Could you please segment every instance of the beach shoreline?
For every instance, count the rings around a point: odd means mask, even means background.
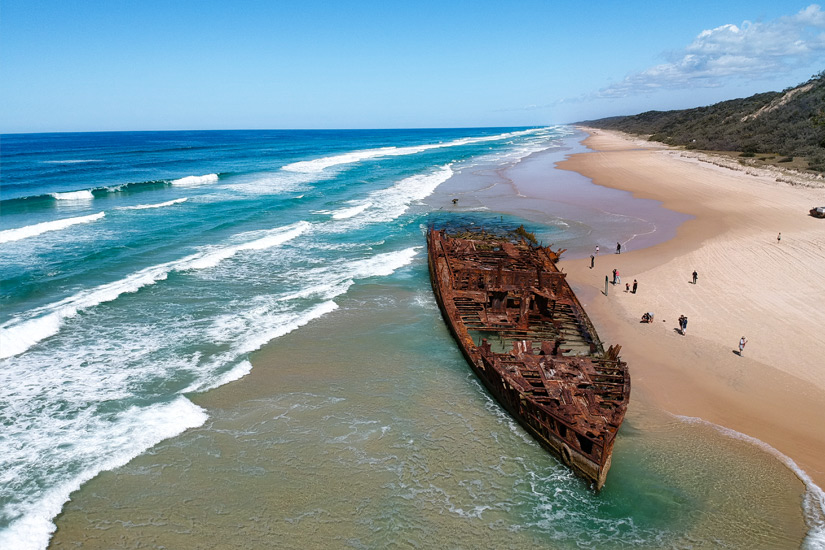
[[[561,263],[605,342],[623,344],[633,378],[634,394],[619,437],[609,482],[598,497],[522,432],[478,384],[447,332],[430,291],[423,249],[396,277],[360,282],[335,300],[336,309],[266,344],[249,357],[253,368],[239,380],[190,397],[210,418],[204,425],[160,443],[122,467],[100,474],[74,492],[55,521],[57,528],[49,547],[62,548],[83,542],[96,546],[232,546],[242,536],[246,547],[306,547],[306,541],[359,541],[379,548],[405,539],[426,548],[428,541],[464,541],[477,547],[574,548],[583,532],[596,544],[647,541],[647,547],[660,547],[662,539],[683,547],[690,541],[727,541],[729,546],[773,540],[772,547],[796,547],[812,531],[803,502],[810,494],[787,465],[743,438],[732,439],[664,402],[651,378],[648,349],[635,350],[633,334],[612,318],[597,285],[587,281],[590,236],[611,239],[614,227],[639,255],[678,243],[692,217],[661,208],[661,201],[635,198],[631,193],[594,185],[587,177],[553,168],[567,156],[587,149],[575,148],[535,153],[505,167],[491,165],[445,182],[426,200],[422,213],[443,209],[447,215],[485,210],[539,223],[569,222],[578,226],[545,234],[578,243]],[[426,227],[418,217],[406,244],[420,246]],[[555,205],[560,186],[577,185],[569,201]],[[616,522],[635,526],[624,535],[612,529]],[[654,286],[650,279],[641,279],[640,298]],[[633,234],[647,231],[647,248]],[[623,254],[614,258],[637,261],[638,254]],[[635,209],[633,217],[621,216],[626,209]],[[585,213],[579,221],[566,216]],[[565,521],[554,521],[563,509]],[[513,509],[514,500],[528,504]]]
[[[589,259],[561,261],[570,282],[579,293],[605,341],[622,343],[624,359],[631,365],[635,395],[675,415],[698,418],[760,440],[792,460],[820,487],[825,486],[825,428],[821,421],[821,405],[825,400],[825,379],[816,361],[822,339],[818,327],[825,326],[825,311],[815,303],[825,285],[824,225],[807,214],[817,197],[817,190],[791,185],[674,154],[675,150],[606,131],[582,129],[591,135],[583,142],[594,152],[577,154],[558,164],[558,168],[582,174],[600,186],[632,192],[634,196],[661,201],[666,208],[694,216],[678,228],[676,237],[655,246],[619,255],[603,248],[591,270]],[[618,269],[625,282],[640,281],[638,293],[626,293],[623,285],[611,285],[605,297],[605,276]],[[690,321],[686,336],[679,334],[676,318],[684,313]],[[649,310],[656,314],[654,324],[640,324],[640,316]],[[736,345],[743,334],[750,341],[741,357]],[[692,271],[698,271],[697,285],[691,282]]]

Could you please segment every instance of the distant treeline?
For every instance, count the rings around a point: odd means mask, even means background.
[[[582,125],[648,136],[650,140],[707,151],[738,151],[745,157],[768,154],[780,155],[778,162],[788,162],[801,157],[806,161],[809,170],[825,173],[825,70],[802,85],[779,92],[762,93],[746,98],[729,100],[705,107],[671,111],[650,111],[632,116],[619,116],[580,122]]]

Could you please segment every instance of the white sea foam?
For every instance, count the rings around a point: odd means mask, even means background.
[[[247,360],[243,360],[228,371],[214,379],[201,382],[196,382],[185,389],[180,393],[202,392],[217,388],[231,382],[239,380],[251,372],[253,365]]]
[[[371,159],[414,154],[434,149],[445,148],[501,140],[536,133],[544,129],[531,129],[494,135],[490,136],[462,138],[447,142],[403,147],[386,147],[355,151],[312,160],[295,162],[282,167],[284,171],[316,173],[335,166],[350,164]]]
[[[100,212],[95,214],[84,216],[68,218],[35,224],[18,228],[0,231],[0,243],[6,243],[36,236],[46,232],[61,230],[74,225],[87,223],[98,220],[104,217],[105,212]]]
[[[453,174],[451,163],[440,167],[429,173],[415,175],[401,180],[388,188],[375,191],[369,194],[365,202],[367,206],[360,212],[340,221],[330,227],[330,231],[344,231],[367,224],[392,221],[404,214],[412,204],[427,197],[441,184],[449,179]]]
[[[251,195],[275,195],[299,192],[307,189],[308,184],[331,177],[331,175],[290,172],[279,171],[269,173],[258,173],[241,176],[236,176],[217,188],[229,190],[236,194]]]
[[[59,201],[83,201],[92,200],[95,198],[90,190],[81,190],[79,191],[68,192],[58,193],[51,193],[50,195],[54,198]]]
[[[334,301],[328,300],[299,313],[292,312],[285,314],[271,314],[263,318],[263,323],[257,326],[258,332],[249,333],[234,349],[233,353],[245,354],[256,350],[273,339],[281,337],[307,324],[311,321],[337,309],[338,305]]]
[[[212,267],[244,250],[261,250],[279,245],[297,237],[306,231],[312,225],[307,222],[299,222],[292,225],[268,231],[251,233],[257,238],[244,243],[220,247],[212,247],[181,259],[143,269],[123,279],[85,290],[58,302],[32,310],[23,318],[17,317],[0,325],[0,359],[11,357],[24,352],[37,343],[57,333],[65,320],[75,316],[81,311],[99,304],[111,301],[125,293],[135,292],[144,287],[166,279],[171,271],[197,270]],[[251,236],[244,233],[241,238]]]
[[[302,172],[311,173],[320,172],[326,169],[337,165],[354,163],[360,161],[393,154],[399,148],[393,147],[384,147],[375,149],[356,151],[308,161],[300,161],[283,166],[283,170],[293,172]]]
[[[377,276],[387,276],[412,262],[420,247],[412,247],[405,249],[381,254],[354,261],[341,261],[302,273],[300,277],[304,284],[301,290],[274,296],[259,297],[257,306],[248,306],[236,313],[216,318],[209,332],[209,340],[215,342],[233,342],[230,351],[215,357],[216,364],[226,364],[239,356],[256,350],[268,342],[289,333],[338,308],[333,299],[345,293],[356,280]],[[295,309],[284,304],[293,301],[319,297],[324,301],[306,309]],[[244,335],[242,339],[237,340],[237,335]],[[186,391],[195,391],[194,387]]]
[[[337,210],[331,213],[333,219],[345,219],[350,218],[359,214],[368,208],[372,205],[370,202],[363,202],[365,203],[358,204],[354,206]]]
[[[46,550],[50,537],[56,528],[52,520],[59,512],[71,493],[79,489],[81,485],[101,472],[119,467],[149,448],[163,440],[177,435],[188,429],[200,426],[206,421],[207,415],[203,410],[183,397],[178,397],[171,402],[144,408],[135,407],[120,414],[113,422],[108,419],[87,416],[84,420],[95,425],[87,425],[87,429],[73,431],[69,434],[54,432],[60,439],[53,441],[53,446],[59,443],[72,447],[73,451],[84,457],[85,468],[68,479],[38,494],[34,500],[18,504],[11,509],[17,517],[0,534],[0,548],[24,550]]]
[[[212,173],[212,174],[197,176],[189,176],[182,178],[173,180],[169,183],[174,186],[188,186],[186,187],[197,186],[217,182],[219,178],[217,174]]]
[[[299,236],[310,228],[310,223],[302,221],[291,226],[274,231],[254,232],[256,234],[263,234],[263,236],[247,242],[231,246],[213,247],[195,257],[191,257],[184,263],[182,268],[175,268],[179,271],[187,269],[202,269],[214,266],[241,251],[250,250],[264,250],[282,244]],[[245,236],[252,235],[248,232]]]
[[[144,204],[140,205],[119,207],[118,209],[125,210],[134,210],[147,209],[158,208],[186,202],[189,198],[180,198],[160,203],[150,204]]]
[[[300,279],[305,284],[301,290],[274,296],[260,296],[236,312],[216,317],[207,331],[209,342],[229,344],[229,350],[211,358],[208,364],[199,367],[199,371],[212,371],[258,349],[270,341],[285,335],[338,308],[333,299],[345,293],[357,279],[389,275],[412,261],[420,247],[411,248],[385,253],[355,261],[341,261],[302,273]],[[214,379],[207,379],[195,383],[186,388],[183,393],[208,390],[230,382],[246,375],[253,368],[248,362],[243,361],[227,373]],[[292,307],[289,302],[319,297],[323,301],[305,309]]]
[[[812,550],[820,550],[825,549],[825,493],[795,461],[770,445],[758,439],[725,427],[712,423],[700,418],[678,415],[673,416],[689,424],[698,424],[711,427],[727,437],[744,441],[756,446],[780,460],[788,468],[802,481],[806,488],[806,492],[803,501],[804,516],[809,530],[801,548]]]
[[[376,255],[350,264],[349,278],[362,279],[377,276],[387,276],[392,274],[399,269],[411,263],[414,258],[420,249],[420,247],[412,247],[404,249]]]

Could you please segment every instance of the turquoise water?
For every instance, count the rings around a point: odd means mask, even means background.
[[[564,128],[325,132],[186,132],[4,136],[0,244],[0,404],[4,431],[0,446],[0,548],[44,548],[67,498],[78,489],[61,518],[54,545],[86,540],[108,547],[151,541],[172,547],[271,546],[438,547],[483,547],[728,546],[761,541],[796,546],[804,534],[801,483],[772,457],[767,467],[754,449],[708,444],[722,438],[670,418],[645,429],[633,428],[656,415],[630,416],[620,438],[608,488],[597,496],[525,436],[471,377],[443,327],[429,292],[422,233],[428,224],[453,220],[446,189],[461,193],[462,223],[513,225],[525,220],[471,204],[466,185],[475,176],[487,178],[536,154],[565,150],[574,131]],[[554,242],[592,240],[595,224],[560,215],[541,223],[529,215],[528,228]],[[257,538],[239,544],[240,524]],[[767,531],[758,517],[781,518]],[[757,510],[734,502],[742,494]],[[720,492],[734,499],[716,504]]]

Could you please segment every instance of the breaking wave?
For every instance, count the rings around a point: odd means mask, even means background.
[[[90,215],[63,219],[35,224],[18,228],[0,231],[0,243],[6,243],[36,236],[46,232],[61,230],[74,225],[87,223],[98,220],[104,217],[104,211],[99,213]]]
[[[71,442],[64,440],[64,446],[71,446],[74,452],[80,454],[83,465],[82,470],[48,488],[34,501],[19,503],[15,506],[16,516],[5,529],[0,530],[0,548],[47,548],[50,536],[56,529],[53,519],[73,492],[79,489],[81,485],[103,471],[111,470],[124,465],[132,459],[163,440],[176,436],[188,429],[201,426],[208,418],[204,410],[180,395],[171,402],[143,408],[134,407],[120,414],[111,422],[106,418],[84,415],[85,429],[72,431]],[[32,447],[51,451],[54,442],[36,440],[44,438],[44,434],[31,433],[28,438],[35,438],[29,442]],[[53,436],[65,438],[65,434],[61,433],[60,422],[55,421]]]
[[[261,250],[279,245],[297,237],[306,231],[312,225],[303,221],[292,225],[263,232],[264,236],[241,244],[209,248],[181,259],[143,269],[123,279],[102,285],[92,289],[82,291],[61,301],[29,311],[24,319],[16,318],[0,325],[0,360],[21,354],[39,342],[58,333],[65,320],[74,317],[81,311],[105,302],[113,301],[122,294],[135,292],[144,287],[166,279],[170,272],[205,269],[210,268],[244,250]]]
[[[173,180],[169,183],[174,186],[197,186],[217,182],[219,178],[218,174],[214,173],[200,176],[189,176]]]
[[[369,193],[365,201],[360,205],[337,212],[347,214],[337,218],[333,212],[333,218],[340,221],[330,227],[330,230],[336,232],[348,230],[368,224],[392,221],[403,215],[415,202],[422,200],[434,192],[437,187],[449,179],[453,174],[452,165],[448,164],[437,168],[432,172],[414,175],[401,180],[389,188],[377,190]]]
[[[160,203],[129,206],[119,207],[119,209],[124,210],[134,210],[147,209],[158,208],[186,202],[189,198],[180,198]]]
[[[532,129],[506,133],[490,136],[462,138],[447,142],[403,147],[386,147],[356,151],[305,161],[301,161],[288,164],[281,168],[286,171],[312,173],[317,173],[332,167],[347,164],[351,164],[365,160],[388,157],[410,155],[434,149],[446,148],[492,141],[497,141],[530,134],[545,130],[541,129]]]
[[[85,201],[94,199],[94,196],[91,190],[81,190],[77,191],[58,193],[51,193],[50,195],[55,199],[59,201]]]

